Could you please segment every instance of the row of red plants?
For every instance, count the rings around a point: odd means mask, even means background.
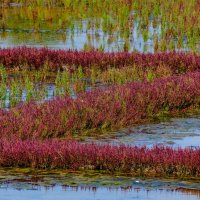
[[[10,68],[20,67],[22,68],[27,67],[30,69],[38,69],[43,68],[45,64],[48,65],[50,69],[54,71],[60,69],[64,65],[69,67],[76,66],[81,66],[85,69],[89,69],[93,66],[98,67],[103,70],[109,67],[115,67],[120,68],[126,66],[132,66],[134,65],[143,69],[151,68],[153,69],[164,66],[168,68],[175,73],[179,73],[191,71],[200,70],[200,56],[190,53],[182,53],[170,52],[151,54],[130,53],[126,52],[110,53],[104,53],[99,51],[83,52],[85,51],[57,50],[52,50],[45,48],[37,49],[39,48],[17,47],[18,48],[4,49],[0,49],[0,61],[5,67]]]
[[[33,102],[8,110],[10,111],[0,110],[0,137],[12,137],[14,136],[22,139],[39,138],[49,138],[66,137],[72,134],[77,134],[94,133],[99,130],[104,130],[108,131],[140,123],[163,113],[179,112],[186,109],[193,107],[199,108],[200,102],[200,72],[193,72],[180,76],[174,76],[166,78],[158,78],[151,82],[135,82],[127,84],[121,86],[117,85],[112,86],[106,89],[100,89],[80,94],[75,100],[69,96],[62,98],[58,98],[48,102],[40,104]]]
[[[170,147],[158,146],[154,146],[153,148],[141,147],[134,147],[122,145],[121,146],[105,145],[100,145],[92,143],[88,144],[85,144],[72,141],[50,140],[39,141],[37,140],[28,140],[24,141],[20,140],[8,140],[0,139],[0,167],[26,167],[48,169],[63,169],[78,170],[82,169],[99,170],[104,170],[111,173],[118,172],[127,173],[140,176],[165,176],[188,177],[200,177],[200,149],[193,149],[189,148],[181,149],[174,149]]]

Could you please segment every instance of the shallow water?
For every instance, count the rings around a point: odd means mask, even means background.
[[[39,83],[34,83],[34,87],[31,91],[32,95],[31,100],[41,103],[46,101],[50,101],[58,97],[60,97],[68,95],[75,99],[79,93],[75,90],[72,83],[69,84],[69,91],[68,89],[69,94],[65,91],[63,87],[59,87],[54,83],[41,82]],[[5,99],[1,98],[4,97],[0,95],[0,108],[2,108],[8,110],[12,107],[14,107],[19,104],[22,104],[28,101],[29,101],[27,96],[27,90],[23,86],[21,93],[14,96],[12,96],[12,93],[9,87],[7,85],[6,91],[6,95]],[[83,91],[85,92],[93,90],[102,88],[103,89],[107,87],[108,87],[108,85],[101,83],[99,83],[92,85],[86,81],[82,81],[85,85]],[[16,103],[14,101],[14,106],[12,100],[15,99]],[[59,94],[58,92],[59,89]]]
[[[0,29],[0,47],[3,48],[14,47],[19,46],[23,46],[25,45],[31,47],[46,47],[56,49],[73,49],[82,50],[85,48],[101,48],[106,51],[123,51],[125,42],[125,40],[118,35],[115,36],[116,40],[110,41],[113,36],[105,34],[102,30],[91,31],[85,30],[78,31],[72,34],[71,35],[70,30],[62,30],[56,31],[42,30],[34,32],[33,30],[28,30],[16,31],[7,29],[3,33]],[[133,35],[130,39],[130,47],[129,51],[150,52],[154,52],[153,39],[149,38],[146,42],[142,37],[142,35],[138,35],[136,30],[133,29]],[[154,34],[151,31],[150,34]]]
[[[169,120],[155,124],[150,124],[142,125],[127,129],[114,133],[111,135],[103,136],[103,138],[97,138],[99,139],[91,138],[85,140],[87,141],[91,141],[104,143],[105,142],[116,144],[124,144],[141,146],[145,145],[151,147],[154,145],[167,145],[175,147],[200,147],[200,116],[191,116],[186,118],[173,118]]]
[[[81,200],[83,199],[88,200],[111,200],[109,199],[122,200],[136,199],[143,200],[170,200],[168,199],[175,200],[195,200],[200,199],[200,196],[194,194],[188,193],[184,193],[176,191],[157,190],[153,190],[149,191],[141,189],[137,189],[128,191],[116,190],[110,190],[103,188],[98,189],[94,191],[90,190],[81,190],[55,188],[53,189],[49,188],[51,189],[45,190],[47,189],[34,190],[36,189],[30,190],[24,190],[6,189],[2,189],[0,190],[1,200],[25,200],[29,199],[30,200],[38,200],[42,199],[49,200],[62,200],[66,199]]]
[[[47,9],[41,10],[31,10],[25,7],[21,9],[18,7],[13,7],[11,8],[2,9],[2,22],[0,18],[0,47],[3,48],[19,46],[44,47],[59,49],[76,49],[81,50],[83,49],[88,50],[96,48],[106,51],[125,51],[152,52],[157,51],[156,43],[161,46],[159,42],[166,27],[162,27],[159,17],[155,17],[157,24],[153,22],[154,17],[152,16],[148,18],[148,22],[145,28],[142,28],[143,19],[142,19],[137,15],[137,11],[129,11],[129,19],[126,19],[123,27],[117,19],[112,19],[113,16],[109,13],[106,19],[103,12],[97,13],[85,13],[79,16],[79,14],[57,8],[51,10]],[[164,48],[162,51],[171,50],[184,51],[195,50],[200,51],[199,41],[194,38],[186,38],[186,35],[178,41],[178,36],[171,38],[171,47]],[[36,19],[34,19],[34,12],[38,13]],[[108,23],[114,23],[114,27],[110,27]],[[52,12],[52,16],[48,14]],[[169,41],[165,44],[168,45]]]
[[[35,171],[33,175],[29,174],[27,170],[25,174],[18,172],[21,170],[0,170],[1,175],[0,184],[0,199],[5,200],[32,199],[56,199],[60,200],[65,199],[115,199],[139,199],[141,200],[166,199],[179,200],[177,199],[190,200],[200,199],[200,184],[198,183],[185,181],[161,179],[145,179],[117,176],[102,175],[94,172],[87,173],[83,172],[57,172],[48,175],[46,171],[36,173]]]

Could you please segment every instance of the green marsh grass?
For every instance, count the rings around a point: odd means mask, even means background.
[[[66,38],[69,32],[70,33],[71,41],[75,41],[76,33],[86,32],[89,37],[85,42],[85,49],[91,49],[91,37],[95,41],[99,42],[99,35],[102,33],[110,38],[106,41],[102,42],[97,46],[93,46],[102,50],[104,46],[108,46],[114,44],[118,44],[119,40],[125,41],[120,49],[121,50],[129,51],[134,43],[132,40],[133,36],[133,28],[135,28],[138,35],[142,36],[144,43],[144,50],[148,51],[148,39],[152,40],[154,51],[161,51],[181,49],[185,49],[189,48],[192,51],[199,53],[199,39],[200,17],[199,12],[200,6],[198,0],[174,0],[170,1],[160,0],[142,0],[126,1],[126,2],[118,0],[104,1],[99,0],[95,1],[90,0],[86,1],[82,0],[81,1],[63,0],[56,1],[50,0],[29,1],[25,0],[19,1],[12,1],[12,2],[25,4],[28,6],[17,8],[4,7],[0,12],[0,30],[27,31],[34,30],[36,33],[41,30],[52,31],[61,31],[66,30]]]

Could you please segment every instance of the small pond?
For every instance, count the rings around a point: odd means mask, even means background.
[[[192,116],[184,118],[173,118],[159,123],[142,125],[137,126],[127,129],[111,134],[106,135],[101,138],[87,138],[86,141],[89,142],[94,141],[92,142],[102,143],[121,144],[125,144],[135,146],[135,145],[140,146],[147,145],[145,146],[151,147],[154,145],[167,145],[175,147],[191,147],[195,148],[200,146],[200,116]]]

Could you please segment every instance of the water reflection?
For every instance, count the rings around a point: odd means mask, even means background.
[[[169,145],[175,147],[200,147],[200,116],[192,116],[194,117],[182,118],[176,118],[156,124],[152,124],[142,125],[127,129],[118,132],[111,135],[106,136],[102,136],[102,138],[94,138],[86,139],[87,142],[92,141],[104,143],[105,142],[117,144],[125,144],[142,146],[145,145],[151,147],[154,145]]]
[[[41,200],[39,199],[51,200],[55,199],[59,200],[70,199],[78,199],[82,200],[83,199],[92,200],[96,199],[101,200],[108,200],[112,199],[121,200],[135,199],[146,200],[169,200],[167,199],[176,200],[180,199],[185,200],[195,200],[200,199],[199,192],[195,193],[191,192],[184,192],[176,190],[147,190],[143,189],[123,190],[109,190],[105,188],[100,188],[96,190],[90,190],[82,188],[78,189],[70,188],[58,188],[50,189],[52,188],[45,189],[43,188],[39,190],[32,189],[28,190],[17,190],[9,188],[9,189],[0,189],[1,200],[9,200],[13,199],[18,200],[23,200],[27,199],[31,200],[34,199]]]
[[[143,13],[139,10],[132,10],[126,5],[122,5],[124,6],[122,10],[116,9],[107,10],[103,13],[97,6],[89,6],[85,9],[84,5],[73,9],[50,8],[22,7],[3,8],[0,12],[0,48],[28,45],[26,46],[42,47],[46,47],[58,49],[66,49],[91,50],[95,48],[105,51],[130,51],[149,52],[173,50],[189,51],[190,50],[199,51],[199,38],[196,25],[193,28],[193,35],[191,35],[189,29],[187,34],[181,25],[173,26],[173,31],[171,27],[174,22],[162,21],[167,19],[165,15],[155,16],[149,13]]]
[[[18,105],[23,104],[30,101],[31,100],[35,101],[38,103],[42,103],[46,101],[50,101],[58,97],[62,97],[68,95],[74,99],[76,99],[78,94],[80,93],[102,88],[103,89],[109,86],[107,85],[102,83],[92,84],[86,80],[80,80],[83,85],[79,86],[83,88],[76,89],[75,83],[71,82],[67,91],[64,89],[67,89],[63,87],[59,87],[54,83],[40,82],[34,83],[34,84],[33,88],[29,91],[25,86],[18,86],[19,88],[21,87],[20,91],[17,92],[17,94],[13,94],[13,92],[10,87],[6,87],[5,90],[5,97],[4,95],[0,93],[0,108],[7,110]],[[28,94],[31,93],[31,96]]]
[[[149,28],[149,38],[145,42],[141,34],[138,33],[136,28],[133,26],[132,34],[128,40],[122,39],[118,33],[113,33],[112,35],[106,34],[101,30],[94,30],[96,31],[84,29],[80,31],[76,30],[72,33],[68,30],[51,31],[45,30],[41,30],[37,31],[24,29],[19,31],[9,30],[0,31],[0,44],[1,48],[14,47],[19,46],[23,46],[25,45],[31,47],[46,47],[56,49],[71,49],[86,50],[99,49],[105,51],[122,51],[127,50],[131,51],[148,52],[154,52],[154,39],[153,35],[158,33],[160,29],[154,29],[151,25]],[[185,44],[183,50],[187,50],[187,49]]]

